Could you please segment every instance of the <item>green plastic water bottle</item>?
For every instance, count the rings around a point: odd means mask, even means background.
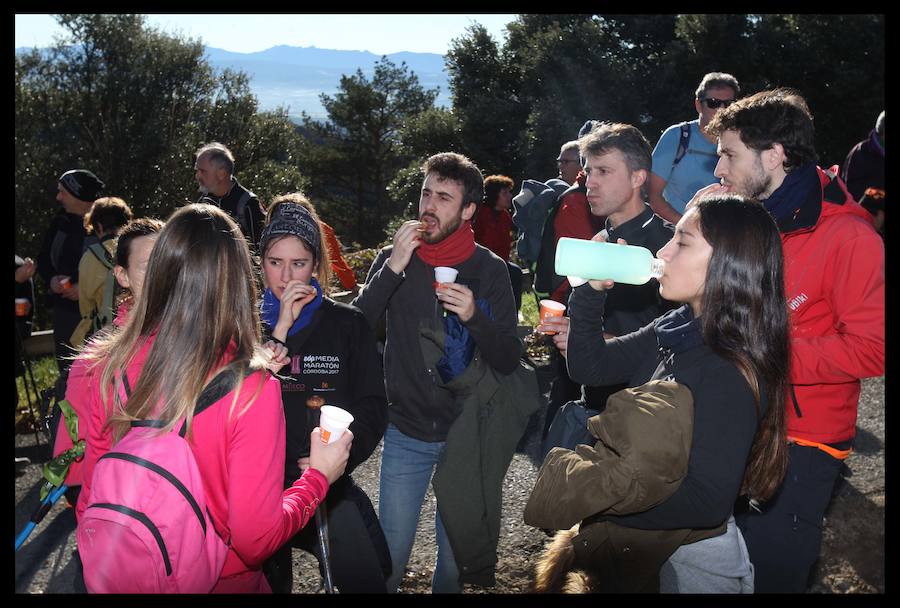
[[[638,285],[646,283],[652,278],[659,278],[663,272],[663,261],[655,258],[649,250],[643,247],[563,237],[557,243],[555,259],[555,271],[557,275],[575,277],[587,280],[604,280],[609,279],[619,283]]]

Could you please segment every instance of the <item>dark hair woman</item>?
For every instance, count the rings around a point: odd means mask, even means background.
[[[635,509],[614,508],[580,514],[582,533],[593,525],[657,532],[687,530],[676,544],[660,551],[658,539],[647,543],[649,559],[628,562],[631,573],[645,567],[647,580],[664,592],[739,592],[752,590],[752,571],[745,546],[731,512],[740,493],[757,503],[773,496],[783,477],[787,461],[784,410],[789,348],[787,308],[784,295],[782,246],[778,230],[770,215],[758,202],[731,195],[694,200],[677,225],[673,239],[656,254],[665,263],[659,291],[665,299],[685,304],[634,333],[608,340],[602,339],[605,292],[614,282],[603,279],[575,289],[569,303],[570,326],[561,322],[545,329],[564,331],[554,339],[567,346],[568,369],[574,381],[590,385],[626,382],[633,388],[652,380],[671,380],[690,389],[693,400],[693,419],[686,473],[663,500]],[[566,501],[556,501],[554,510],[567,511]],[[707,530],[725,526],[725,533],[713,536]],[[636,546],[630,560],[640,552]]]

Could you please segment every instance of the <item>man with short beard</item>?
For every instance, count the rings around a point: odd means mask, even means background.
[[[784,280],[791,324],[790,393],[787,403],[788,469],[780,489],[772,500],[735,515],[755,567],[755,592],[805,592],[813,564],[818,560],[825,512],[844,460],[850,455],[854,439],[861,378],[884,375],[884,248],[868,213],[855,202],[837,175],[837,165],[826,171],[816,165],[813,121],[807,104],[797,92],[787,89],[764,91],[738,101],[717,114],[706,130],[718,138],[716,175],[722,182],[700,190],[695,198],[720,192],[732,192],[759,200],[774,218],[782,234],[785,265]]]
[[[393,244],[381,250],[371,266],[365,284],[353,304],[361,309],[372,327],[386,314],[385,381],[389,404],[389,425],[384,437],[379,498],[379,517],[391,552],[393,572],[387,583],[389,593],[397,591],[412,549],[420,510],[434,469],[443,452],[449,430],[461,411],[453,392],[445,386],[477,357],[498,374],[509,375],[517,369],[525,346],[516,334],[517,316],[509,277],[505,263],[475,241],[470,221],[483,197],[483,175],[476,165],[458,153],[441,153],[428,158],[422,168],[424,179],[420,197],[418,219],[404,222],[394,235]],[[440,516],[436,511],[437,562],[432,583],[433,592],[460,592],[464,565],[458,567]],[[428,357],[421,336],[439,331],[448,338],[461,335],[462,351],[435,362]],[[453,283],[435,284],[434,268],[442,265],[458,269],[458,276]]]

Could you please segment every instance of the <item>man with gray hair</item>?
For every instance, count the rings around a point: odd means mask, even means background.
[[[256,195],[242,186],[233,175],[235,162],[232,152],[221,143],[211,142],[199,148],[195,154],[195,176],[201,196],[197,202],[214,204],[230,215],[239,225],[251,248],[251,252],[255,252],[264,222],[265,213]]]
[[[698,119],[673,125],[664,131],[653,151],[652,169],[648,182],[649,203],[655,213],[674,224],[680,219],[687,203],[699,189],[716,182],[714,171],[718,158],[716,152],[716,139],[706,134],[706,126],[721,108],[727,107],[736,100],[740,93],[739,83],[733,75],[721,72],[711,72],[704,76],[695,92],[694,107],[698,114]]]
[[[581,169],[581,164],[578,149],[578,143],[576,139],[562,144],[558,158],[556,160],[558,167],[558,178],[570,185],[574,185],[578,174]]]
[[[874,188],[885,191],[885,114],[883,110],[877,118],[875,126],[866,139],[856,144],[847,155],[842,168],[842,177],[846,184],[848,190],[857,202],[861,200],[867,188]]]

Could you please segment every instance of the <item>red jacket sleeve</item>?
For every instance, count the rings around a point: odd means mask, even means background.
[[[885,267],[883,242],[873,230],[847,234],[828,255],[823,275],[831,278],[831,283],[825,287],[829,295],[836,334],[805,337],[794,335],[791,340],[791,383],[796,384],[836,384],[884,374],[885,318],[884,314],[885,298],[884,277]]]

